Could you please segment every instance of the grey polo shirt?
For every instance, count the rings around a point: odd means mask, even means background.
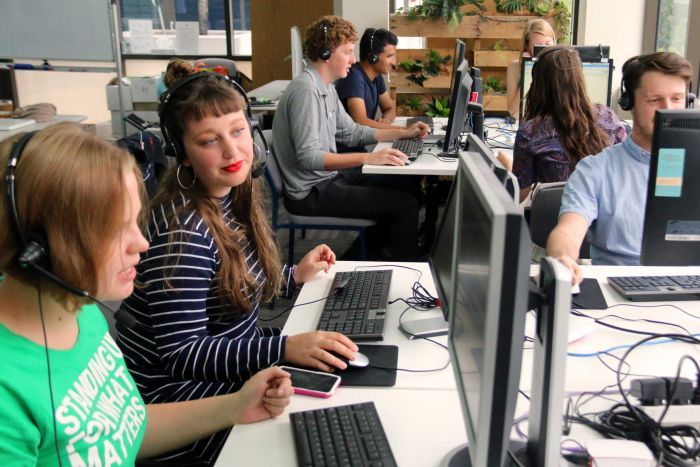
[[[273,121],[273,143],[276,156],[282,174],[286,195],[293,199],[299,200],[305,198],[316,184],[335,176],[336,172],[324,170],[324,153],[337,153],[336,141],[348,146],[360,146],[376,142],[375,129],[355,123],[343,108],[333,84],[328,85],[324,83],[313,65],[305,68],[303,72],[289,84],[278,104]]]

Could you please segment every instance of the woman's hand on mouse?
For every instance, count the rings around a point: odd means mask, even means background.
[[[288,362],[329,372],[335,368],[346,369],[348,365],[334,354],[349,360],[354,358],[358,348],[349,338],[342,334],[336,332],[320,331],[315,331],[287,337],[284,358]]]
[[[309,251],[302,259],[297,266],[294,273],[294,279],[297,284],[302,284],[310,280],[320,271],[328,272],[329,268],[336,262],[336,254],[326,244],[321,244]]]

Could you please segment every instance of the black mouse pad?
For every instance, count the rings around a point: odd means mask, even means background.
[[[607,309],[608,306],[601,289],[597,280],[592,278],[585,278],[580,284],[580,293],[576,295],[572,295],[572,308],[583,309]]]
[[[358,344],[359,351],[368,357],[370,364],[368,367],[360,368],[348,366],[347,370],[336,370],[335,373],[342,377],[341,386],[390,387],[395,386],[396,381],[398,357],[398,347],[394,345],[378,345]]]

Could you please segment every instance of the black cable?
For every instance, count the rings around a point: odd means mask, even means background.
[[[54,397],[52,389],[52,384],[49,353],[48,342],[43,310],[41,287],[41,280],[37,280],[37,289],[38,303],[41,323],[44,342],[45,353],[47,366],[47,376],[51,407],[51,412],[54,431],[54,436],[55,448],[59,466],[63,466],[60,454],[56,416],[56,409]]]
[[[678,324],[661,321],[645,319],[643,318],[627,318],[612,314],[606,315],[599,318],[594,317],[581,312],[580,309],[573,308],[570,312],[577,316],[584,317],[592,320],[598,324],[612,329],[624,332],[646,336],[655,336],[660,333],[654,332],[637,330],[615,325],[602,321],[605,318],[611,317],[626,321],[639,321],[671,326],[680,328],[689,335],[691,334],[686,328]]]

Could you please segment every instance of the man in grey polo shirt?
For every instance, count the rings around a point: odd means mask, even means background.
[[[337,154],[336,140],[349,147],[404,138],[423,138],[429,133],[429,126],[419,122],[408,128],[376,129],[356,124],[342,106],[332,82],[346,76],[351,65],[355,63],[354,48],[357,34],[352,24],[338,16],[324,16],[311,25],[306,32],[305,49],[307,56],[312,62],[286,89],[277,107],[273,123],[274,148],[284,181],[287,209],[295,214],[375,219],[378,223],[379,243],[383,253],[392,259],[408,260],[418,258],[418,199],[407,189],[402,189],[407,177],[387,177],[363,175],[358,168],[365,164],[404,165],[408,157],[398,150],[388,149],[371,153],[351,153]]]
[[[556,258],[571,269],[576,284],[582,281],[582,274],[577,262],[579,249],[584,237],[588,231],[593,264],[616,265],[639,265],[655,112],[659,109],[681,109],[685,107],[692,67],[684,58],[674,53],[658,52],[634,57],[623,64],[622,93],[619,103],[622,109],[632,111],[633,125],[631,136],[621,143],[607,148],[598,155],[585,157],[578,163],[565,188],[557,225],[550,235],[547,244],[547,254]]]

